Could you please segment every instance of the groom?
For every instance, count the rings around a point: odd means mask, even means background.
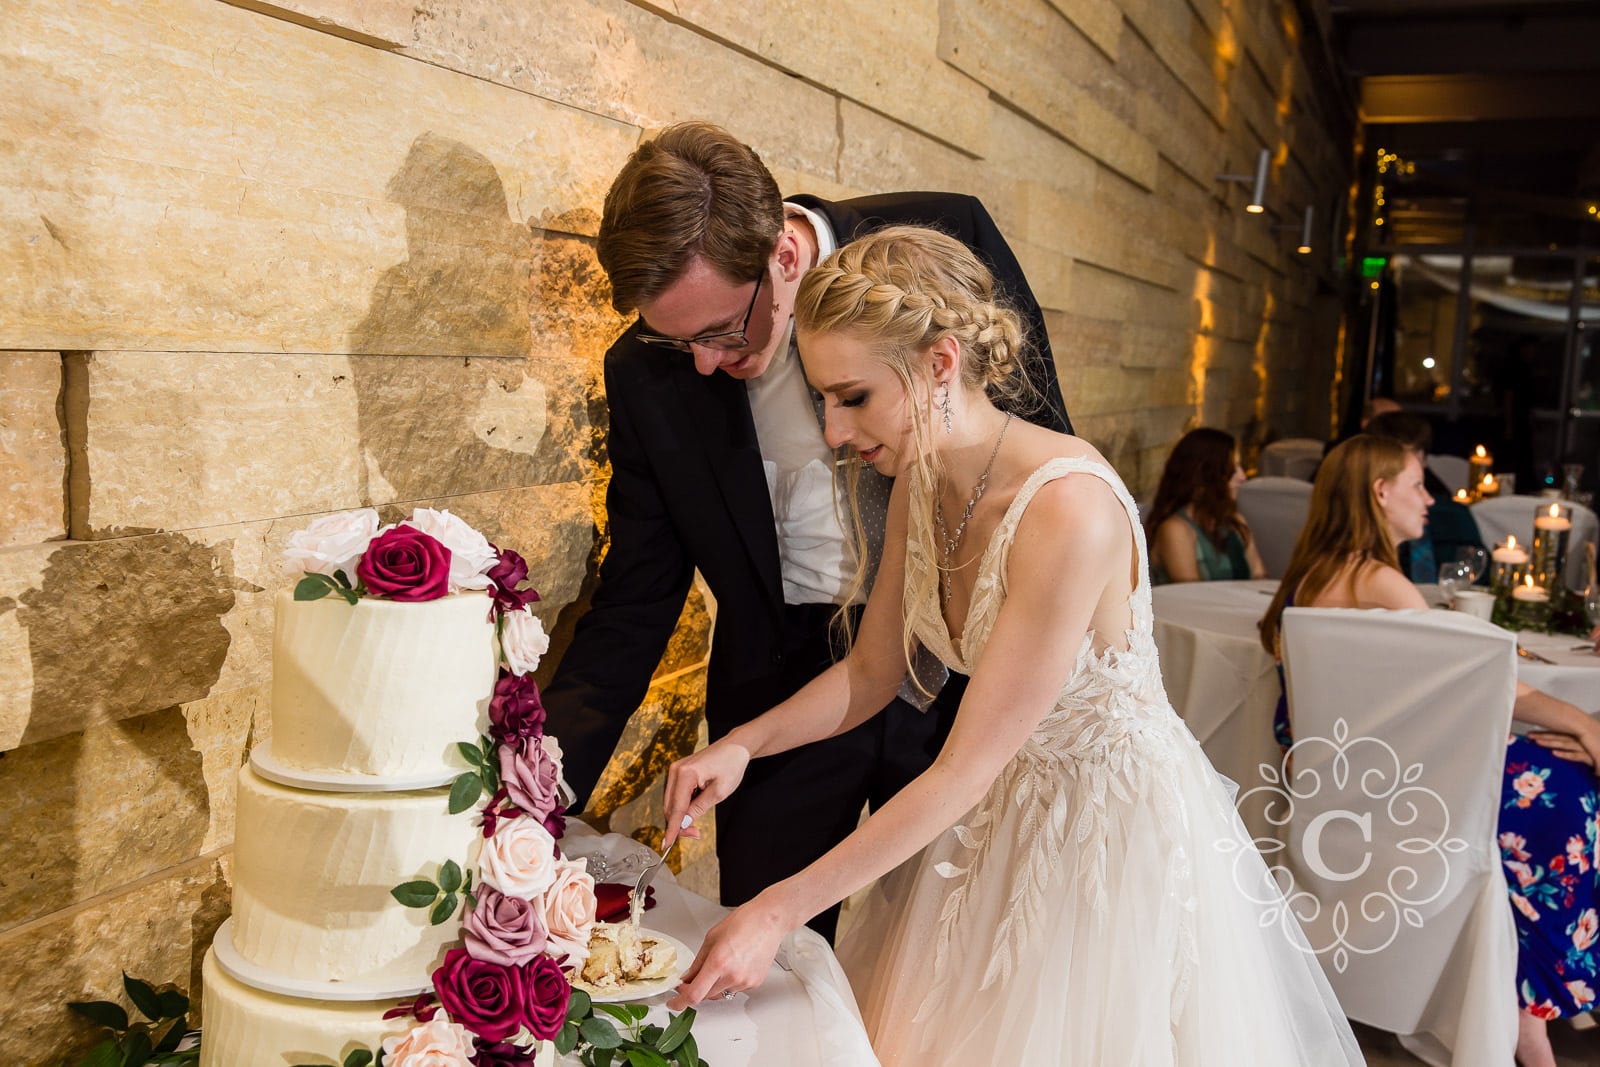
[[[833,203],[802,195],[785,200],[755,152],[716,125],[685,122],[637,148],[606,197],[597,250],[619,312],[640,316],[604,357],[612,477],[606,498],[612,539],[595,596],[544,695],[551,731],[562,739],[566,777],[583,805],[642,698],[699,570],[716,600],[716,623],[707,681],[706,716],[712,740],[779,703],[831,664],[838,653],[829,623],[851,593],[856,570],[847,507],[820,424],[821,401],[807,386],[792,340],[792,308],[802,275],[843,243],[890,224],[922,222],[951,232],[979,253],[1027,325],[1035,350],[1023,365],[1038,400],[1024,416],[1070,433],[1041,314],[1014,256],[980,202],[970,196],[934,193],[893,194]],[[899,698],[866,724],[825,741],[751,764],[742,788],[716,808],[722,903],[734,906],[809,864],[855,828],[864,803],[876,807],[927,768],[943,742],[966,682],[954,676],[926,712]],[[880,546],[887,493],[871,468],[863,476],[863,527]],[[810,923],[831,939],[836,907]]]

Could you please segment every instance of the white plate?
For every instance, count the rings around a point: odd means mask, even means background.
[[[250,757],[251,767],[257,774],[279,784],[297,788],[331,792],[392,792],[428,789],[449,785],[460,775],[471,769],[464,765],[458,769],[442,769],[408,775],[377,776],[350,772],[326,771],[309,771],[281,763],[274,758],[269,739],[253,746]]]
[[[259,967],[238,954],[231,939],[232,921],[230,916],[218,929],[213,944],[216,961],[225,972],[240,982],[266,992],[308,999],[334,1001],[390,1001],[412,998],[432,990],[431,975],[421,982],[392,980],[375,982],[310,980],[287,976]]]
[[[663,932],[641,927],[640,932],[645,937],[665,943],[674,949],[677,954],[677,959],[672,973],[660,979],[630,983],[617,990],[607,993],[598,993],[584,989],[594,1003],[619,1003],[644,1000],[676,988],[683,972],[693,960],[695,954],[683,942]]]

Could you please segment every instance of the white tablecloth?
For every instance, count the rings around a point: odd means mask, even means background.
[[[826,940],[804,927],[786,939],[778,958],[762,985],[729,1001],[710,999],[698,1006],[693,1031],[701,1056],[718,1067],[876,1067],[878,1061],[873,1054],[847,980]],[[643,926],[670,934],[697,952],[707,931],[730,911],[677,885],[668,869],[653,880],[657,905],[645,913]],[[623,881],[629,869],[637,876],[639,858],[650,855],[646,847],[616,834],[601,836],[577,820],[570,820],[562,848],[571,855],[603,860],[612,870],[608,880]],[[669,992],[651,999],[651,1022],[665,1025]]]
[[[1281,689],[1273,659],[1260,644],[1256,626],[1278,584],[1273,580],[1188,582],[1153,589],[1154,629],[1164,682],[1174,707],[1196,735],[1217,770],[1247,788],[1258,783],[1260,763],[1278,766],[1280,756],[1272,734],[1272,718]],[[1521,632],[1520,645],[1556,662],[1550,666],[1518,658],[1518,679],[1600,716],[1600,655],[1572,650],[1579,638]],[[1430,603],[1438,599],[1437,587],[1421,586]]]

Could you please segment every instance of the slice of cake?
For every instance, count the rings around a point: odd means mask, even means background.
[[[591,931],[588,959],[574,980],[574,985],[592,993],[607,994],[618,992],[630,984],[654,981],[672,976],[677,966],[677,952],[673,946],[644,932],[632,922],[617,923],[596,923]]]

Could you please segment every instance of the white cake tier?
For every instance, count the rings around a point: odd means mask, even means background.
[[[277,594],[273,657],[272,754],[278,764],[311,772],[335,772],[378,776],[467,769],[456,748],[457,742],[475,740],[488,725],[487,710],[497,673],[494,627],[490,617],[492,600],[484,593],[461,594],[419,604],[364,598],[353,606],[337,595],[301,603],[287,589]]]
[[[203,1035],[200,1067],[286,1067],[309,1063],[342,1064],[349,1052],[359,1047],[376,1052],[384,1038],[403,1035],[416,1021],[410,1017],[383,1020],[384,1013],[397,1005],[392,1001],[362,1002],[317,1001],[261,992],[232,978],[218,966],[212,952],[208,951],[203,964]],[[537,1067],[549,1067],[554,1061],[554,1047],[546,1042],[536,1060]]]
[[[475,809],[449,815],[447,788],[412,792],[323,793],[278,786],[244,767],[239,773],[234,860],[233,941],[236,952],[251,964],[286,976],[317,981],[426,980],[450,944],[458,939],[462,910],[441,925],[429,925],[429,910],[404,907],[390,894],[393,886],[421,878],[437,881],[440,864],[452,859],[465,870],[475,868],[482,835],[474,825]]]

